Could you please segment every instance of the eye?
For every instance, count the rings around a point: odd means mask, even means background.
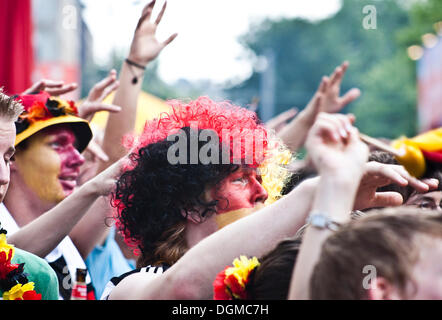
[[[241,178],[237,178],[232,181],[233,183],[240,184],[244,184],[244,185],[248,183],[248,179],[247,179],[243,177],[239,177]]]
[[[423,202],[419,204],[418,205],[419,208],[428,209],[435,209],[435,207],[436,207],[434,203],[427,201],[425,202]]]
[[[62,147],[60,146],[62,146],[60,142],[56,141],[52,142],[51,141],[50,146],[55,149]]]
[[[14,160],[14,154],[10,154],[12,155],[6,155],[4,156],[4,160],[6,164],[10,164],[10,162]]]

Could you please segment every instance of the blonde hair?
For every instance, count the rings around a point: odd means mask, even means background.
[[[3,92],[3,88],[0,88],[0,117],[5,118],[8,120],[12,121],[16,121],[21,113],[22,113],[24,108],[23,108],[22,104],[17,101],[14,100],[14,98],[7,95]]]

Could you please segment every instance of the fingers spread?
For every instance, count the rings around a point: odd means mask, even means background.
[[[113,91],[117,90],[120,84],[119,81],[115,81],[114,83],[109,86],[105,88],[101,96],[101,97],[97,100],[102,101],[108,97]]]
[[[109,161],[109,157],[107,155],[103,150],[99,144],[92,140],[89,144],[87,148],[87,150],[93,154],[96,157],[101,160],[105,162]]]
[[[78,85],[75,83],[70,83],[72,84],[65,85],[58,88],[54,87],[54,88],[47,88],[44,90],[52,96],[57,96],[73,91],[77,89]]]
[[[338,67],[337,67],[332,75],[331,74],[330,81],[330,86],[334,86],[336,84],[340,83],[341,80],[343,75],[343,70],[341,66],[340,66]]]
[[[178,35],[179,34],[175,33],[172,35],[167,39],[163,42],[163,46],[166,46],[172,42]]]
[[[361,92],[358,88],[354,88],[350,90],[345,94],[345,95],[341,97],[340,102],[341,106],[343,107],[360,97],[361,93]]]
[[[96,112],[104,111],[115,112],[119,112],[123,109],[120,106],[108,104],[95,103],[91,103],[88,107],[88,109],[89,113]]]
[[[325,76],[324,76],[321,81],[320,85],[318,89],[318,92],[323,93],[325,93],[329,85],[329,78]]]
[[[143,8],[142,15],[139,20],[137,25],[136,30],[138,30],[145,21],[149,21],[153,11],[153,8],[155,4],[156,0],[154,0],[148,4]]]
[[[115,70],[111,70],[111,71],[107,77],[102,80],[93,87],[91,91],[90,96],[93,94],[96,94],[102,91],[107,87],[113,84],[116,80],[116,72]]]
[[[163,16],[167,5],[167,1],[166,0],[159,14],[158,15],[157,19],[156,19],[155,23],[157,26],[160,22]]]
[[[64,85],[64,81],[58,81],[43,79],[45,80],[41,80],[38,84],[40,87],[42,86],[46,88],[59,88],[63,86]]]
[[[341,66],[337,67],[333,75],[332,76],[332,80],[330,84],[331,85],[337,85],[339,86],[342,81],[344,75],[348,67],[348,63],[346,60]]]

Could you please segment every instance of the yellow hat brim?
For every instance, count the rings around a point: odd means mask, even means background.
[[[32,124],[26,129],[22,132],[16,135],[15,146],[16,146],[28,138],[42,130],[51,126],[62,124],[70,124],[77,138],[78,149],[80,153],[86,148],[92,138],[92,132],[88,122],[81,118],[75,116],[69,115],[64,115],[62,116],[55,117],[45,120],[37,121]]]

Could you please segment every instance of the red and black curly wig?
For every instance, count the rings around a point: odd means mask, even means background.
[[[189,138],[196,122],[198,133],[205,129],[213,130],[221,140],[223,129],[232,132],[236,140],[253,134],[263,145],[262,154],[254,153],[252,166],[258,166],[265,156],[267,141],[267,131],[253,112],[226,102],[216,103],[205,96],[188,103],[177,101],[169,102],[172,108],[171,112],[146,123],[143,133],[139,137],[126,140],[126,146],[132,149],[131,162],[117,182],[117,187],[112,200],[117,212],[117,225],[129,245],[137,247],[141,255],[138,265],[158,264],[165,263],[170,265],[176,262],[188,249],[184,238],[184,225],[189,215],[201,221],[216,211],[217,200],[206,202],[203,196],[208,187],[216,186],[241,165],[230,163],[222,163],[223,144],[231,142],[222,141],[218,144],[220,150],[218,163],[202,164],[199,159],[197,164],[171,164],[168,160],[168,151],[175,142],[167,139],[170,135],[175,134],[181,129]],[[198,141],[198,152],[205,143]],[[246,150],[242,150],[241,157],[245,157]],[[186,154],[190,157],[190,149]]]

